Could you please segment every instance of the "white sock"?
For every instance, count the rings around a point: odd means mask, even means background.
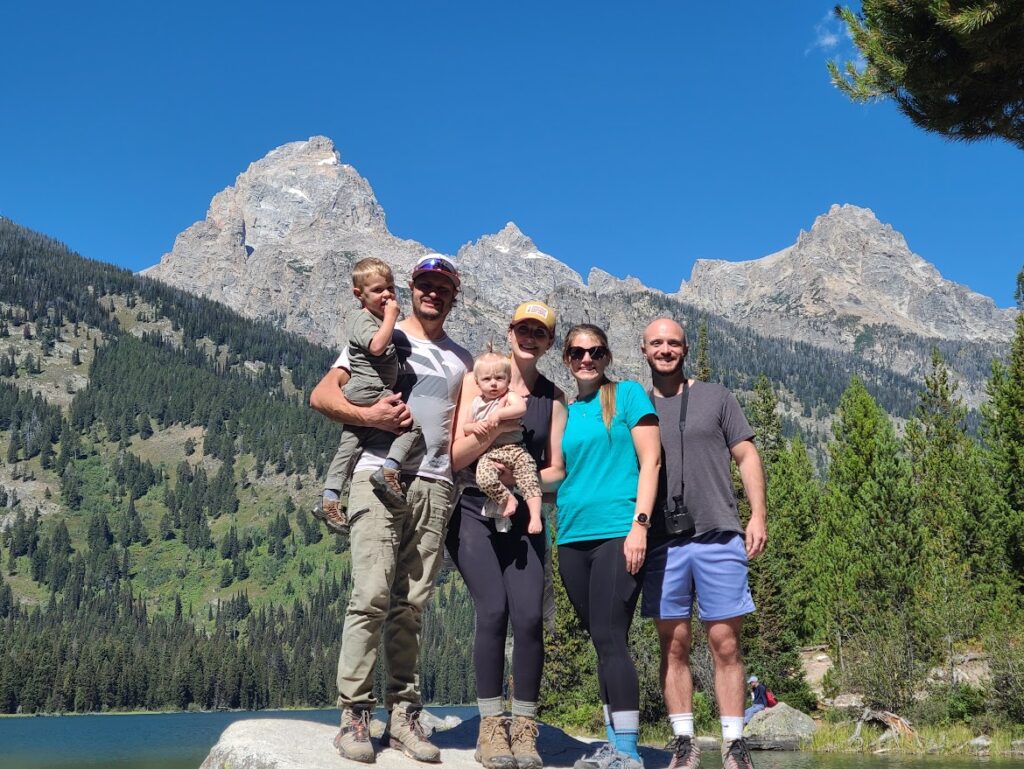
[[[722,738],[723,742],[730,742],[742,738],[743,734],[743,716],[730,716],[732,717],[721,716]]]
[[[694,716],[692,712],[685,713],[669,714],[668,718],[671,726],[672,730],[674,736],[694,736],[695,732],[694,723]]]

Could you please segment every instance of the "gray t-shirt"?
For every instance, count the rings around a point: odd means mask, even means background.
[[[398,326],[392,336],[399,365],[399,373],[396,391],[402,395],[424,435],[424,451],[413,451],[403,466],[403,472],[418,476],[451,481],[450,450],[453,419],[464,376],[473,366],[472,356],[463,348],[446,336],[436,340],[421,339],[408,334]],[[363,443],[363,452],[354,471],[374,470],[382,465],[395,435],[375,429]],[[349,351],[347,346],[333,366],[349,370]]]
[[[670,500],[681,492],[685,480],[684,501],[695,522],[697,536],[712,531],[734,531],[742,533],[731,476],[731,448],[740,441],[753,439],[754,433],[735,397],[722,385],[696,381],[689,388],[683,452],[680,447],[679,416],[682,394],[667,398],[652,397],[658,415],[664,459],[663,464],[664,494]]]

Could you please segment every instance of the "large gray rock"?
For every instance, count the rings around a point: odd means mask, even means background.
[[[780,701],[776,706],[767,709],[755,714],[744,730],[744,734],[752,748],[765,750],[776,749],[796,750],[801,743],[810,740],[818,727],[811,717],[802,712]]]
[[[338,727],[308,721],[277,719],[255,719],[235,722],[226,729],[199,769],[326,769],[333,767],[353,769],[361,765],[341,758],[332,745]],[[452,729],[435,733],[431,739],[441,748],[443,766],[447,769],[480,769],[474,758],[479,719],[475,718],[464,722]],[[546,767],[569,767],[582,755],[592,750],[592,745],[569,736],[561,730],[541,724],[538,748]],[[378,752],[375,766],[381,769],[409,769],[422,766],[394,749],[383,749]],[[670,755],[665,751],[644,747],[642,754],[647,769],[662,769],[668,765]]]

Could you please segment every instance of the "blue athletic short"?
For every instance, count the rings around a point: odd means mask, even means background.
[[[646,556],[642,604],[642,616],[658,619],[690,619],[694,599],[698,598],[699,618],[705,622],[733,618],[753,612],[755,608],[748,585],[748,571],[744,534],[732,531],[712,531],[696,537],[679,537],[654,545]]]

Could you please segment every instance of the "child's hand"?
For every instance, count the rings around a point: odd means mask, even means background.
[[[492,414],[487,417],[487,422],[488,430],[492,430],[498,427],[501,421],[496,414]]]
[[[397,320],[400,314],[401,310],[396,298],[391,298],[384,301],[384,318],[387,320]]]
[[[489,427],[487,423],[483,422],[476,422],[468,426],[473,435],[480,437],[486,437],[489,431]]]

